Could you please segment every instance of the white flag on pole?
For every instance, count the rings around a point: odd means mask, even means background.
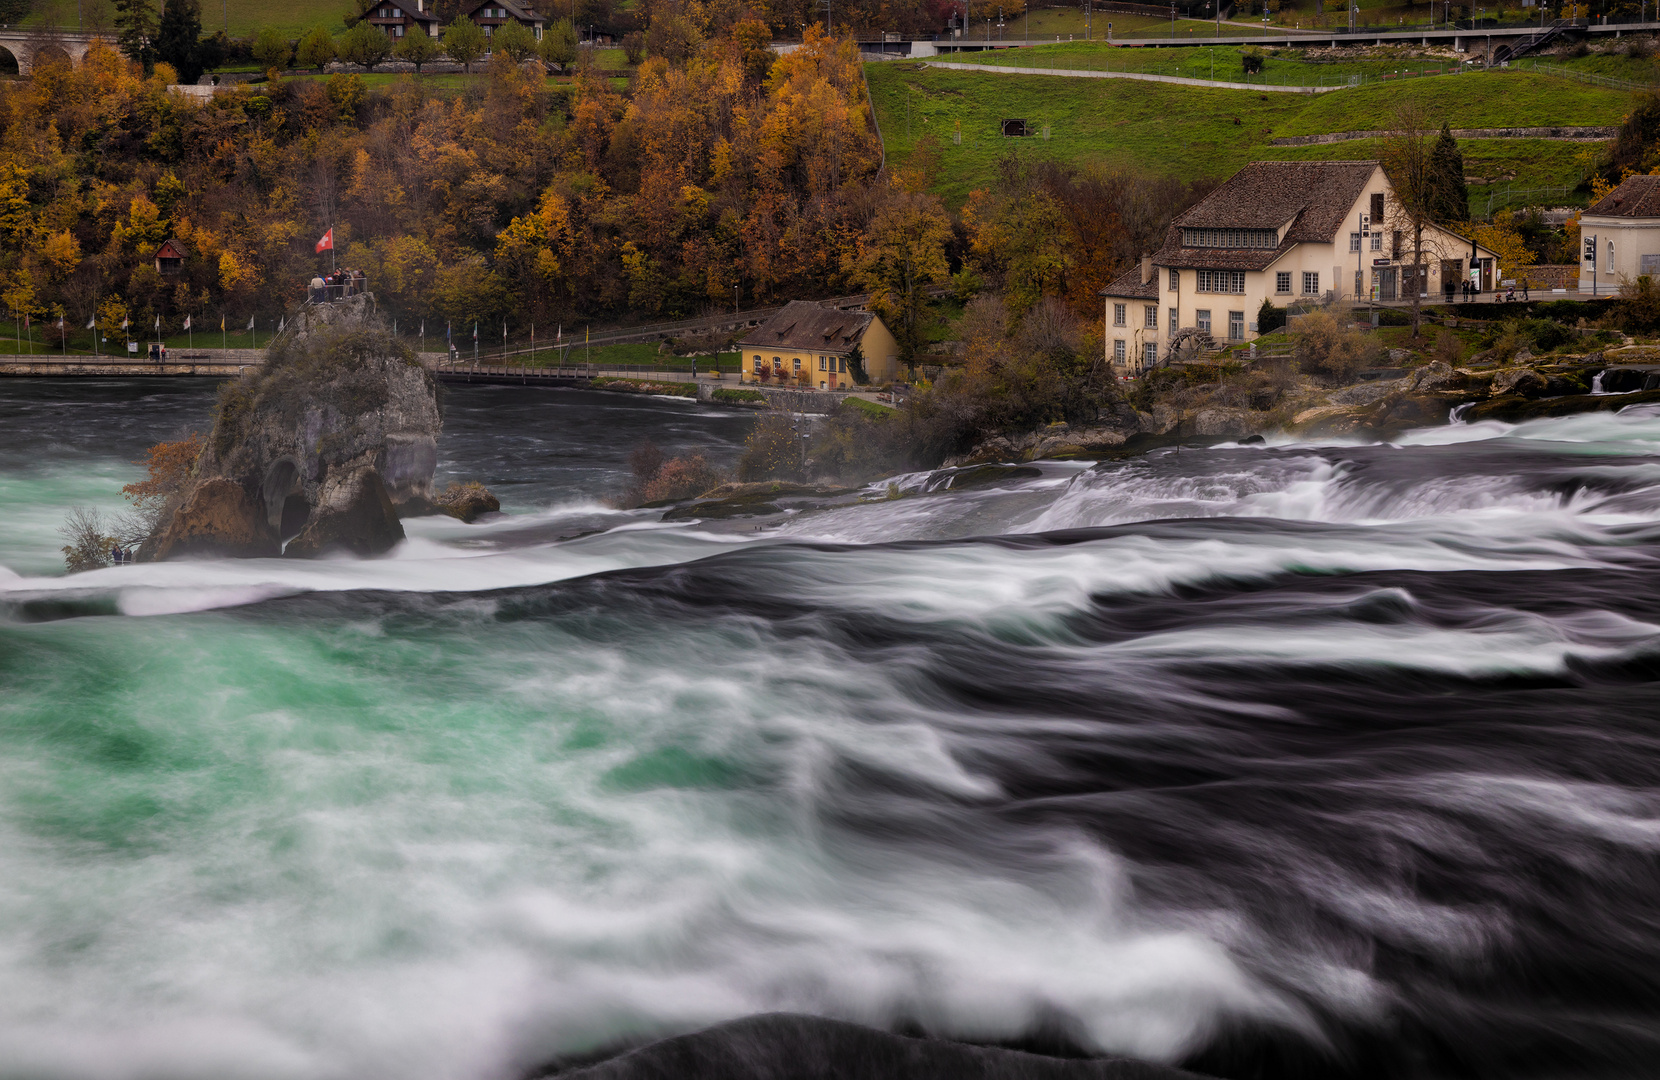
[[[183,329],[190,330],[192,327],[192,317],[187,315],[183,325]]]
[[[285,326],[285,316],[279,319],[279,326],[277,330],[278,334],[282,332]]]
[[[89,318],[89,320],[86,329],[90,330],[95,329],[96,321],[96,316]]]
[[[248,331],[253,331],[255,327],[255,319],[251,315],[247,328]]]

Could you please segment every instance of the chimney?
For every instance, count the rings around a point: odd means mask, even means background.
[[[1151,254],[1144,254],[1141,259],[1140,274],[1140,280],[1143,285],[1147,284],[1153,279],[1153,266]]]

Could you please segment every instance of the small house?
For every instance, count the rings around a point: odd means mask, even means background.
[[[465,11],[469,19],[483,29],[487,37],[491,37],[496,29],[510,21],[517,21],[531,30],[536,40],[540,41],[546,22],[545,17],[513,0],[488,0]]]
[[[154,258],[155,268],[161,274],[177,274],[182,272],[184,259],[189,256],[186,248],[177,238],[168,238],[157,250]]]
[[[849,389],[859,384],[858,369],[862,366],[867,384],[882,385],[895,381],[899,375],[899,350],[897,341],[879,317],[868,311],[845,311],[808,301],[793,301],[738,342],[742,362],[741,381],[820,389]]]
[[[440,21],[436,15],[425,9],[426,0],[395,0],[395,2],[383,2],[370,9],[364,18],[367,22],[380,28],[391,38],[398,39],[418,30],[436,39],[440,31]]]

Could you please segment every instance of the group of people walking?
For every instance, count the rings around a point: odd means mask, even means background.
[[[111,549],[111,560],[114,565],[121,565],[130,563],[134,561],[132,551],[124,549],[119,545],[114,545]]]
[[[314,303],[323,303],[366,292],[366,276],[362,271],[353,269],[342,269],[326,275],[314,276],[310,283],[309,294],[310,301]]]

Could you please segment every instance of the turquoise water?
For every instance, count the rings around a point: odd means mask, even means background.
[[[387,559],[170,563],[61,576],[52,529],[69,503],[114,507],[141,447],[201,421],[212,387],[0,385],[0,996],[0,1077],[507,1077],[544,1062],[758,1012],[790,1009],[974,1040],[1017,1041],[1045,1031],[1072,1046],[1250,1075],[1266,1046],[1339,1076],[1457,1053],[1476,1075],[1531,1075],[1523,1031],[1616,1066],[1652,1046],[1605,1024],[1651,1007],[1660,946],[1639,925],[1660,812],[1652,660],[1660,651],[1652,571],[1660,503],[1660,421],[1639,415],[1449,430],[1401,447],[1220,448],[1110,466],[1058,465],[1008,488],[907,498],[744,529],[671,525],[604,506],[638,437],[733,459],[747,419],[678,403],[492,390],[451,394],[441,471],[491,483],[512,513],[478,526],[424,519]],[[1567,954],[1599,994],[1550,974]]]

